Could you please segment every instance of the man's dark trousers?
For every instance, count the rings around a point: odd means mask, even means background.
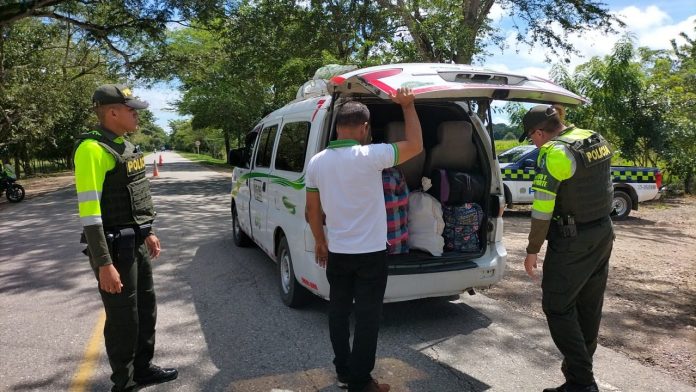
[[[542,284],[543,296],[542,303],[553,341],[564,356],[562,369],[567,381],[576,384],[588,385],[593,383],[592,358],[597,346],[597,340],[602,312],[603,300],[608,274],[608,266],[614,239],[612,221],[607,217],[586,225],[577,225],[577,236],[563,239],[555,224],[551,224],[548,237],[548,247],[543,266],[543,279]]]
[[[133,379],[134,369],[144,370],[149,368],[154,353],[156,314],[156,301],[154,288],[151,262],[147,248],[142,239],[138,239],[135,250],[135,254],[132,262],[123,262],[116,256],[114,263],[123,285],[121,293],[117,294],[111,294],[99,289],[106,312],[106,320],[104,331],[106,350],[112,370],[111,380],[114,384],[114,391],[128,390],[136,385]]]
[[[379,326],[388,273],[386,251],[360,254],[341,254],[328,252],[327,278],[330,285],[329,324],[331,341],[335,355],[334,364],[339,375],[348,376],[349,384],[349,391],[358,391],[363,389],[371,379],[371,373],[374,368]],[[354,301],[355,329],[352,351],[350,347],[350,315]]]

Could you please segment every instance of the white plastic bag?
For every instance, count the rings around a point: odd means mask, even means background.
[[[445,226],[442,214],[442,208],[440,202],[432,196],[423,192],[417,191],[409,194],[409,209],[408,220],[409,236],[408,243],[410,248],[423,250],[428,252],[435,256],[441,256],[444,248],[444,239],[442,235]]]

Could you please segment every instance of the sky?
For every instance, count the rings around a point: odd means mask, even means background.
[[[568,38],[579,51],[582,56],[571,56],[568,66],[571,70],[576,66],[585,62],[594,56],[602,56],[609,54],[615,43],[627,31],[634,35],[638,46],[644,46],[654,49],[670,49],[670,40],[675,39],[680,42],[678,34],[685,31],[692,38],[696,21],[696,0],[672,0],[666,1],[644,0],[603,0],[609,10],[626,23],[625,30],[615,35],[606,35],[600,32],[590,32]],[[496,48],[490,48],[491,55],[482,65],[486,68],[501,71],[510,71],[547,78],[552,64],[545,62],[545,50],[539,47],[532,48],[516,43],[515,34],[511,29],[507,33],[507,48],[502,52]],[[134,88],[135,94],[150,103],[150,109],[156,117],[156,123],[166,131],[170,131],[168,124],[170,120],[183,118],[171,106],[181,95],[174,84],[159,83],[148,89]],[[495,5],[490,15],[501,27],[505,32],[506,27],[511,25],[512,17]]]

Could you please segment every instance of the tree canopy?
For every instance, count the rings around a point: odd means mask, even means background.
[[[68,167],[75,135],[91,126],[95,119],[89,108],[89,97],[96,86],[109,82],[143,85],[157,81],[174,81],[183,95],[174,105],[181,114],[190,115],[191,120],[171,123],[171,139],[155,125],[151,112],[141,115],[142,133],[132,138],[144,148],[155,148],[167,143],[191,150],[193,140],[201,141],[201,147],[219,155],[241,141],[244,135],[265,114],[293,99],[298,89],[321,66],[334,63],[364,66],[395,62],[431,61],[464,63],[483,62],[494,48],[508,50],[510,28],[514,33],[514,41],[544,47],[558,62],[576,51],[567,35],[591,30],[608,32],[622,25],[601,2],[593,0],[306,0],[181,0],[112,2],[100,0],[24,0],[3,2],[0,8],[0,155],[13,157],[29,173],[31,160],[58,160]],[[570,89],[590,97],[593,104],[569,112],[569,119],[605,132],[627,157],[638,162],[654,163],[656,159],[668,159],[668,168],[681,177],[692,176],[694,150],[682,141],[693,136],[694,40],[685,32],[686,44],[662,52],[635,48],[630,39],[620,42],[610,56],[592,59],[572,73],[558,66],[555,77]],[[509,110],[512,126],[497,125],[497,135],[504,137],[515,133],[520,107]],[[512,25],[503,27],[491,12],[512,16]]]

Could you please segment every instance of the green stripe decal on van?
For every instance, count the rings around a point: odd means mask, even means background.
[[[296,206],[292,203],[289,200],[286,196],[283,196],[281,199],[283,204],[288,211],[292,214],[294,215],[296,212]]]
[[[232,191],[232,196],[236,196],[243,181],[250,179],[257,178],[267,178],[273,183],[283,186],[292,188],[296,190],[304,189],[305,185],[304,180],[304,175],[295,180],[291,180],[281,177],[265,173],[254,172],[250,172],[243,175],[236,181]]]

